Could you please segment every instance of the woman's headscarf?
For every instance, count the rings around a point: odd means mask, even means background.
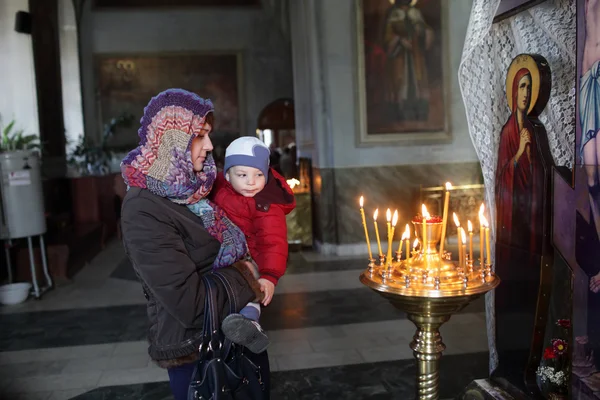
[[[121,163],[121,171],[126,184],[131,187],[145,188],[155,194],[180,204],[195,204],[209,193],[216,177],[216,168],[212,155],[208,154],[201,172],[195,172],[191,158],[191,145],[193,138],[200,134],[208,114],[214,111],[214,106],[210,100],[202,98],[195,94],[182,89],[168,89],[153,97],[145,108],[138,134],[141,140],[139,146],[130,152]]]

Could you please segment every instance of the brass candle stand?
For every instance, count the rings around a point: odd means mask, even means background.
[[[445,348],[439,330],[442,325],[471,302],[497,286],[501,281],[492,271],[491,264],[475,266],[473,261],[466,256],[463,265],[451,260],[451,254],[447,252],[441,257],[437,247],[441,239],[442,223],[434,223],[426,222],[426,244],[417,251],[413,251],[409,258],[402,259],[402,251],[396,252],[396,259],[381,261],[376,265],[375,260],[369,260],[369,266],[360,276],[361,282],[389,300],[397,308],[407,313],[407,318],[416,325],[417,330],[410,345],[417,362],[417,399],[439,399],[439,361]],[[422,222],[413,222],[422,244]]]

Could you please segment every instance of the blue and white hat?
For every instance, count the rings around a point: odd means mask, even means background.
[[[238,166],[244,166],[253,167],[260,170],[264,174],[265,178],[268,178],[269,166],[269,159],[270,153],[269,149],[262,141],[255,137],[249,136],[244,136],[233,141],[227,148],[225,154],[224,171],[227,172],[231,167]]]

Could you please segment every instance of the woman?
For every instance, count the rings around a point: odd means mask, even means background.
[[[235,252],[241,247],[246,251],[244,239],[231,234],[231,223],[216,210],[212,214],[213,218],[199,218],[190,211],[187,206],[203,201],[210,191],[216,176],[216,168],[210,152],[213,148],[210,136],[214,120],[212,103],[184,90],[170,89],[153,98],[145,108],[139,131],[140,145],[126,156],[121,165],[123,177],[130,189],[123,200],[122,219],[122,232],[125,249],[141,282],[146,299],[150,326],[148,337],[150,357],[160,366],[168,369],[170,384],[176,400],[186,400],[202,334],[205,292],[201,276],[210,271],[217,256],[222,257],[224,248],[233,262],[243,257]],[[219,269],[237,294],[240,307],[262,296],[259,285],[245,263],[239,260],[233,266]],[[268,359],[265,352],[252,358],[261,368],[268,392]],[[227,297],[220,285],[217,300],[222,319],[228,310]],[[232,239],[225,243],[222,238]]]
[[[522,68],[516,74],[512,84],[512,114],[501,130],[496,179],[497,241],[509,246],[521,248],[533,254],[541,254],[542,237],[539,231],[543,222],[543,195],[544,176],[534,132],[534,128],[527,116],[531,98],[531,75],[528,69]]]

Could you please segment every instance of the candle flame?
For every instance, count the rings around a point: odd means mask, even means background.
[[[407,240],[410,239],[411,234],[409,224],[406,224],[404,235],[406,235],[406,238]]]
[[[445,186],[447,191],[452,190],[453,187],[451,183],[450,182],[446,182]]]
[[[462,241],[463,244],[466,244],[466,235],[464,229],[460,229],[461,233]]]
[[[294,178],[290,179],[289,178],[286,182],[290,187],[292,189],[296,186],[300,185],[300,181]]]
[[[395,227],[398,221],[398,212],[396,209],[393,215],[392,224],[393,227]]]
[[[392,217],[391,211],[388,207],[386,214],[386,221],[389,222],[391,221]]]
[[[426,206],[423,203],[422,205],[422,216],[425,221],[426,222],[429,218],[430,220],[430,215],[427,210]]]
[[[376,209],[373,215],[373,219],[376,221],[377,221],[378,215],[378,209]]]
[[[402,241],[407,240],[410,238],[410,231],[407,231],[405,230],[401,238]]]
[[[413,249],[416,249],[418,246],[419,242],[420,241],[416,238],[414,242],[413,243]]]
[[[486,218],[482,213],[480,216],[480,217],[482,225],[487,228],[489,226],[488,223],[487,219]]]
[[[364,198],[365,197],[361,196],[359,202],[361,208],[363,208],[364,202]]]
[[[483,202],[480,207],[479,214],[479,215],[483,215],[485,210],[485,206]]]
[[[469,233],[473,232],[473,226],[470,220],[468,220],[468,232],[471,232]]]
[[[460,227],[460,222],[456,214],[457,213],[453,213],[453,218],[455,223],[457,227]]]

